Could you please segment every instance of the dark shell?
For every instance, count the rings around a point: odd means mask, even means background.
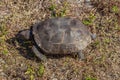
[[[87,48],[87,45],[91,43],[91,37],[90,33],[85,25],[82,24],[80,20],[73,18],[51,18],[53,19],[49,19],[36,24],[33,27],[33,33],[34,39],[37,44],[41,49],[47,53],[56,54],[65,54],[70,53],[77,52],[85,48],[86,46]]]

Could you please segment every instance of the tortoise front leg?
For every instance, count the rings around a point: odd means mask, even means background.
[[[80,60],[84,60],[85,58],[83,52],[82,54],[82,50],[81,49],[78,53],[79,58]]]
[[[34,47],[33,45],[32,49],[36,56],[43,61],[46,61],[47,59],[45,55],[44,55],[39,51],[38,50],[35,45]]]

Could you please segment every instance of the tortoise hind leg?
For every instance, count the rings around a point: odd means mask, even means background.
[[[32,48],[32,49],[36,56],[42,60],[42,61],[46,61],[47,59],[45,55],[44,55],[39,51],[38,50],[34,45]]]
[[[80,60],[84,60],[85,58],[83,53],[81,52],[83,51],[79,51],[78,54]]]

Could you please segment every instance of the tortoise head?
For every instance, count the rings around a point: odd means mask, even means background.
[[[29,40],[31,35],[30,33],[31,33],[30,29],[25,29],[27,30],[23,30],[18,33],[17,37],[27,39],[25,40]]]

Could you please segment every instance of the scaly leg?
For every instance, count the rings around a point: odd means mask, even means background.
[[[32,49],[36,56],[42,60],[42,61],[46,61],[47,59],[45,55],[44,55],[39,51],[38,50],[34,45],[32,48]]]

